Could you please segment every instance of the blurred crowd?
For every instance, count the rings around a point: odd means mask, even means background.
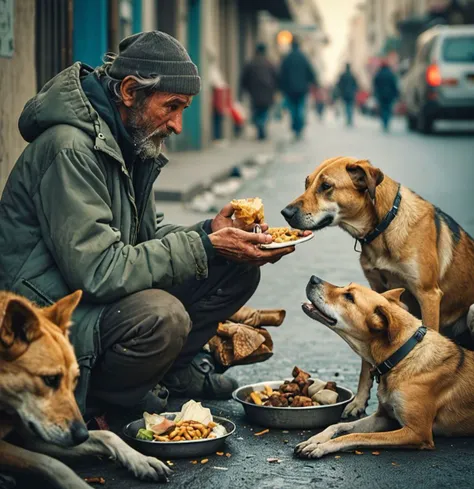
[[[321,84],[318,76],[310,62],[300,48],[298,39],[294,38],[289,53],[283,58],[279,67],[275,66],[268,58],[265,44],[260,43],[256,46],[255,57],[244,66],[240,81],[240,94],[248,93],[251,104],[251,122],[255,126],[257,140],[267,139],[267,124],[273,111],[276,118],[281,118],[282,111],[287,110],[290,116],[292,131],[296,140],[301,139],[307,118],[306,110],[314,110],[319,120],[323,121],[327,109],[331,108],[337,117],[344,113],[346,126],[351,127],[354,123],[354,111],[358,110],[364,114],[380,116],[383,130],[388,132],[396,101],[399,97],[397,79],[388,62],[382,61],[380,68],[374,75],[372,83],[372,95],[376,102],[376,107],[370,106],[371,95],[368,91],[361,89],[349,63],[345,65],[345,70],[333,86]]]

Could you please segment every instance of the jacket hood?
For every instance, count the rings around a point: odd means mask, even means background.
[[[96,131],[94,124],[97,119],[97,114],[85,95],[80,82],[81,78],[92,72],[92,68],[78,62],[61,72],[43,86],[40,92],[26,103],[19,120],[19,129],[22,136],[27,142],[31,142],[47,129],[57,124],[66,124],[74,126],[95,137]]]

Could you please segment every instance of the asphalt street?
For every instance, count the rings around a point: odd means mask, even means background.
[[[239,427],[225,449],[232,457],[210,456],[207,464],[193,464],[188,460],[175,460],[169,487],[198,489],[250,487],[257,488],[291,488],[304,487],[350,489],[355,488],[466,488],[474,486],[472,463],[474,452],[474,439],[437,439],[435,451],[379,450],[380,455],[373,455],[370,450],[362,450],[362,454],[347,453],[311,461],[293,458],[293,447],[316,432],[270,430],[268,434],[258,437],[253,434],[262,427],[249,425],[240,406],[233,401],[204,403],[216,414],[231,418]],[[456,219],[467,232],[474,236],[474,197],[473,132],[447,124],[440,133],[428,136],[407,132],[402,121],[396,121],[390,134],[383,134],[377,122],[359,117],[354,128],[345,128],[341,120],[331,118],[323,123],[312,121],[308,127],[303,141],[286,143],[276,161],[265,168],[263,174],[240,189],[235,197],[259,196],[264,200],[266,219],[273,226],[286,225],[279,211],[303,191],[305,177],[326,158],[343,154],[369,160],[389,176],[409,187]],[[353,248],[353,240],[341,230],[331,228],[318,232],[313,240],[298,247],[295,253],[274,265],[263,267],[261,285],[249,305],[264,308],[280,307],[287,309],[287,319],[280,328],[271,330],[275,344],[275,355],[265,363],[231,369],[230,373],[242,384],[289,377],[294,365],[356,391],[360,360],[342,339],[304,315],[300,306],[308,279],[314,274],[339,285],[355,282],[366,283]],[[155,485],[136,481],[122,469],[105,462],[94,461],[80,466],[77,470],[82,477],[101,476],[107,480],[104,487],[144,489]],[[195,222],[204,217],[184,210],[180,205],[167,205],[165,217],[167,221],[183,224]],[[374,390],[368,411],[373,411],[376,402]],[[289,131],[274,136],[289,141]],[[282,463],[268,463],[267,458],[279,458]],[[170,407],[178,408],[183,401],[175,400]]]

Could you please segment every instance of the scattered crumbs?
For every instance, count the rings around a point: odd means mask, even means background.
[[[232,456],[231,453],[227,453],[224,455],[228,458],[230,458]]]
[[[373,453],[372,451],[372,455],[376,456],[380,455],[380,452],[376,451],[374,451]]]
[[[270,463],[281,463],[281,460],[277,458],[271,457],[273,458],[267,458],[267,462]]]
[[[192,460],[190,463],[195,465],[199,462],[197,460]]]
[[[399,464],[394,462],[392,462],[392,466],[399,466]]]
[[[266,429],[259,432],[255,433],[254,432],[254,436],[260,436],[265,434],[269,432],[270,430],[268,429]]]
[[[205,464],[208,463],[209,459],[203,459],[202,461],[201,459],[201,464]]]
[[[283,443],[287,444],[289,441],[287,440],[283,440]]]
[[[92,484],[94,483],[101,484],[101,485],[105,484],[105,479],[102,477],[89,477],[84,479],[87,483]]]
[[[226,471],[229,469],[224,467],[213,466],[212,468],[218,470]]]
[[[281,432],[286,434],[290,432],[286,430],[285,430],[284,430]]]
[[[172,462],[168,460],[168,461],[165,462],[170,466],[174,466],[174,462],[173,464]]]
[[[241,440],[245,439],[242,437],[238,437],[237,440],[241,441]]]
[[[340,455],[337,455],[333,458],[338,459],[342,458],[341,457]]]
[[[357,450],[356,449],[354,453],[357,455],[361,455],[364,453],[362,452]]]
[[[224,454],[224,452],[216,452],[216,455],[221,456],[225,455]]]

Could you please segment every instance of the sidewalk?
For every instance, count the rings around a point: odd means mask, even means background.
[[[211,147],[200,151],[179,152],[166,154],[170,160],[154,184],[155,201],[164,201],[187,202],[197,195],[209,189],[214,183],[222,181],[231,176],[236,166],[239,168],[245,165],[256,166],[271,161],[274,157],[277,149],[276,140],[271,135],[275,130],[278,123],[273,123],[270,132],[270,138],[262,142],[251,139],[247,136],[243,136],[239,139],[228,142],[216,143]]]

